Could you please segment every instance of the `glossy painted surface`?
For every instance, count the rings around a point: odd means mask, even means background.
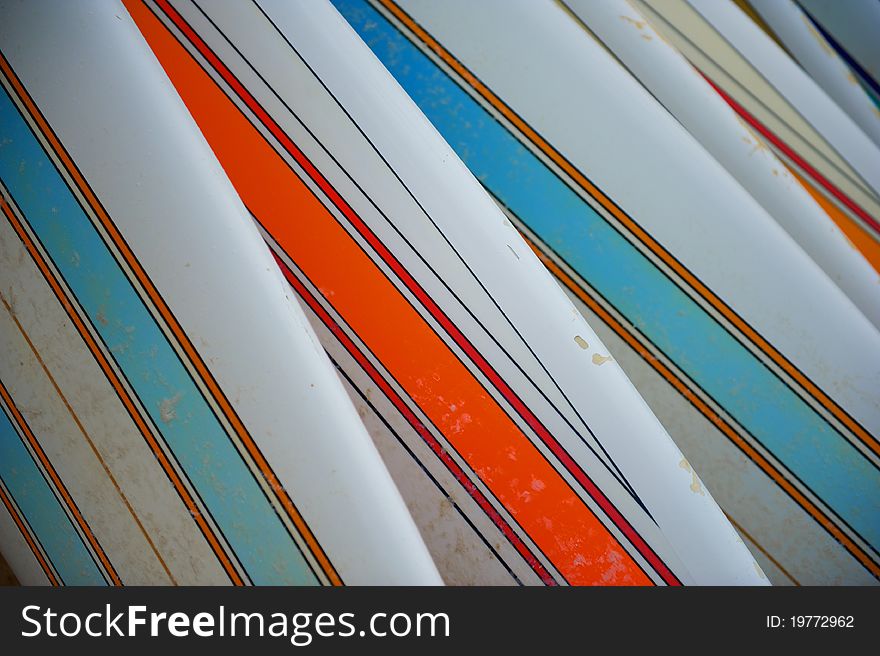
[[[670,116],[558,7],[520,3],[444,4],[339,0],[336,5],[478,178],[535,245],[540,255],[591,317],[599,317],[611,332],[637,354],[628,370],[656,412],[684,434],[672,434],[706,465],[697,470],[714,473],[725,498],[724,508],[765,555],[769,567],[781,561],[802,579],[868,581],[877,570],[878,508],[877,430],[880,413],[871,393],[880,373],[876,356],[877,330],[760,206]],[[671,413],[670,388],[683,396],[691,405]],[[693,449],[708,429],[713,438]],[[840,325],[854,333],[841,341]],[[669,387],[655,384],[658,373]]]
[[[299,307],[290,298],[271,257],[227,179],[123,7],[102,3],[58,6],[33,3],[26,8],[5,6],[0,36],[3,74],[0,169],[3,186],[4,356],[0,373],[21,435],[32,429],[31,458],[42,455],[43,474],[108,583],[440,583],[435,567],[385,467]],[[35,497],[21,481],[3,476],[12,502],[5,509],[21,536],[3,534],[3,547],[20,556],[23,538],[48,582],[80,583],[53,550],[45,513],[56,512],[50,504],[28,505]],[[15,567],[23,582],[39,582],[38,569]]]
[[[287,278],[310,311],[322,341],[350,382],[350,389],[447,580],[457,582],[596,583],[761,581],[751,558],[693,473],[680,466],[683,458],[599,342],[504,217],[447,146],[331,8],[320,5],[218,3],[201,9],[188,2],[141,4],[126,4],[269,241]]]

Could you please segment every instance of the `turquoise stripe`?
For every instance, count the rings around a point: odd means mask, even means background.
[[[483,184],[674,362],[871,544],[880,547],[880,472],[850,444],[629,243],[432,62],[364,0],[333,0],[335,5]]]
[[[169,343],[80,206],[5,92],[0,98],[0,177],[79,301],[210,512],[255,584],[317,584],[316,578],[252,474]]]
[[[106,580],[56,497],[22,441],[6,412],[0,410],[0,477],[36,536],[63,583],[70,585],[106,585]]]
[[[862,76],[858,76],[859,83],[863,89],[872,101],[878,110],[880,110],[880,97],[870,86]]]

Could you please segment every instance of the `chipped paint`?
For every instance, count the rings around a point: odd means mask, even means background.
[[[578,345],[582,349],[589,349],[589,344],[579,335],[574,336],[574,340]]]
[[[597,353],[592,355],[592,363],[597,366],[601,366],[606,362],[612,360],[611,356],[603,356]]]
[[[684,458],[679,462],[679,467],[692,474],[692,481],[690,485],[691,491],[702,496],[706,496],[701,483],[696,473],[692,468],[687,460]]]
[[[182,397],[182,393],[178,393],[172,397],[167,397],[162,400],[159,405],[160,417],[163,422],[167,424],[170,423],[177,418],[176,407]]]
[[[627,23],[631,24],[639,30],[641,30],[645,28],[647,24],[647,21],[643,20],[640,21],[624,15],[620,15],[620,19]]]

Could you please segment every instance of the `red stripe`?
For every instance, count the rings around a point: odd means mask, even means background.
[[[680,585],[680,581],[598,487],[555,439],[540,421],[453,323],[402,265],[308,159],[304,154],[174,8],[165,0],[155,0],[157,4],[263,124],[317,185],[409,290],[449,335],[544,443],[643,557],[668,585]]]
[[[763,136],[793,161],[811,177],[860,218],[871,228],[880,235],[880,224],[854,201],[802,158],[776,135],[747,110],[717,85],[706,75],[697,69],[704,78],[727,103],[745,120]]]
[[[555,580],[528,547],[443,447],[351,339],[277,254],[273,250],[272,254],[287,280],[324,324],[335,336],[404,417],[459,482],[537,574],[545,585],[558,585]]]

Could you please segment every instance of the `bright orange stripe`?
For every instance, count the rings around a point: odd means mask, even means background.
[[[198,353],[115,226],[67,153],[3,57],[0,55],[0,65],[46,138],[96,215],[134,274],[208,388],[210,393],[264,477],[332,584],[341,586],[340,578],[292,501],[218,385]]]
[[[693,289],[769,357],[876,454],[880,456],[880,442],[871,435],[721,300],[634,221],[617,206],[474,75],[459,62],[398,6],[391,0],[377,0],[451,68],[487,102],[506,118],[510,123],[618,220],[641,242],[645,245]]]
[[[621,338],[632,348],[673,387],[692,404],[714,425],[735,444],[838,541],[875,576],[880,577],[880,566],[862,549],[844,533],[840,529],[833,521],[791,484],[780,472],[744,439],[741,435],[690,389],[688,385],[656,357],[632,334],[597,302],[570,276],[525,235],[523,235],[529,245],[551,272]]]
[[[0,206],[27,249],[66,312],[100,366],[158,461],[175,488],[232,581],[236,585],[242,585],[243,581],[219,541],[202,515],[198,507],[164,453],[113,369],[96,342],[78,315],[27,233],[4,198],[0,197]]]
[[[122,581],[79,509],[48,457],[18,409],[4,384],[0,380],[0,396],[6,404],[12,414],[15,422],[23,433],[35,454],[43,466],[54,486],[61,496],[91,546],[95,552],[114,585],[121,586]]]
[[[282,247],[313,282],[468,463],[570,583],[650,584],[648,577],[486,391],[313,194],[157,19],[138,3],[128,1],[127,6],[195,118],[243,200]]]
[[[50,582],[52,586],[58,587],[60,583],[53,570],[46,560],[30,533],[27,527],[3,489],[0,487],[0,498],[33,553]]]
[[[797,172],[793,166],[786,165],[788,169],[846,236],[850,242],[873,267],[876,271],[880,272],[880,242],[866,229],[842,210],[829,198]]]

